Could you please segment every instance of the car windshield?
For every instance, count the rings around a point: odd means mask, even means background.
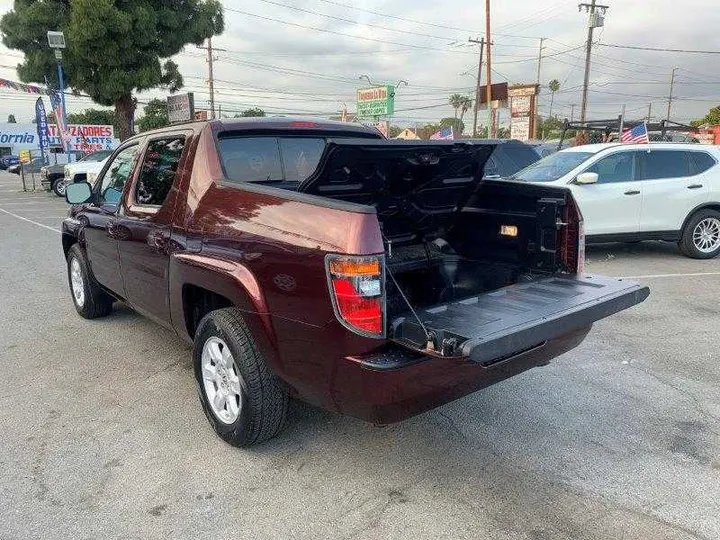
[[[594,153],[590,152],[558,152],[542,159],[515,174],[512,179],[530,182],[551,182],[559,179],[582,163]]]
[[[113,151],[98,151],[100,152],[95,152],[91,154],[87,155],[77,161],[92,162],[98,162],[103,160],[110,155]]]

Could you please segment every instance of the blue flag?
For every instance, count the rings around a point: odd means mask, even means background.
[[[39,97],[36,102],[35,106],[37,131],[39,140],[39,145],[43,159],[46,163],[48,162],[47,158],[49,150],[49,133],[46,113],[43,101],[41,97]]]

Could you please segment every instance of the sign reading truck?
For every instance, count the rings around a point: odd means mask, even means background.
[[[395,94],[393,86],[380,86],[368,88],[360,89],[357,92],[357,118],[366,118],[384,116],[391,116],[394,112],[394,98]]]

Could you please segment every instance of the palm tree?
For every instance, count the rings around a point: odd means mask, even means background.
[[[554,99],[554,95],[560,88],[560,84],[558,80],[554,79],[549,82],[548,86],[551,92],[551,101],[550,108],[549,117],[552,117],[552,112]]]
[[[460,110],[460,120],[462,120],[464,115],[472,106],[472,100],[470,97],[466,96],[462,96],[462,101],[459,108]]]
[[[460,94],[452,94],[449,98],[449,104],[454,108],[455,112],[455,118],[458,118],[458,112],[461,108],[463,104],[465,97]]]

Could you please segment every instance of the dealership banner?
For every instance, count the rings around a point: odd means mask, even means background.
[[[43,88],[37,86],[25,84],[0,78],[0,88],[8,88],[13,90],[18,91],[34,94],[46,94],[47,90]]]
[[[42,98],[37,98],[35,109],[36,113],[36,122],[38,137],[38,143],[43,159],[47,160],[47,156],[49,151],[50,146],[48,126],[46,112]]]
[[[62,102],[62,98],[59,92],[53,90],[50,94],[51,105],[53,109],[56,122],[59,129],[59,133],[61,141],[61,144],[66,151],[70,151],[72,149],[69,145],[69,136],[67,132],[67,127],[65,124],[65,113]]]

